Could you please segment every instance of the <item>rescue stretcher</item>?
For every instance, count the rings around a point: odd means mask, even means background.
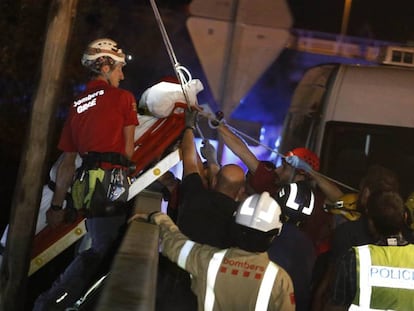
[[[168,116],[162,117],[157,117],[138,114],[140,125],[136,127],[135,138],[135,150],[131,160],[136,163],[135,170],[130,174],[131,184],[129,191],[128,200],[130,200],[174,166],[180,162],[180,151],[178,147],[179,140],[182,132],[185,128],[185,120],[184,111],[187,105],[181,102],[175,102],[168,112]],[[85,218],[79,217],[72,223],[63,225],[55,229],[48,227],[45,223],[45,216],[40,214],[41,210],[39,213],[40,222],[44,224],[42,229],[37,231],[34,240],[29,271],[29,276],[33,274],[74,243],[83,237],[86,233]],[[48,191],[49,201],[43,204],[47,208],[42,212],[45,213],[50,204],[50,202],[53,192]],[[198,84],[193,93],[195,99],[195,93],[203,89]],[[169,101],[178,98],[168,98]],[[144,92],[143,96],[148,94]],[[156,100],[160,98],[155,96]]]
[[[135,141],[136,150],[133,155],[132,160],[137,164],[135,170],[130,176],[133,181],[129,190],[128,201],[134,197],[180,161],[178,146],[173,145],[178,142],[181,134],[185,127],[183,104],[177,104],[177,108],[182,112],[174,112],[169,117],[156,119],[146,132]],[[85,221],[84,217],[79,217],[72,223],[63,225],[53,230],[47,226],[35,235],[32,253],[29,271],[29,275],[34,273],[75,242],[84,236],[86,232]]]

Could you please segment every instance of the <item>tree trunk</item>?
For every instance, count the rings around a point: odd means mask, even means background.
[[[77,0],[54,0],[51,5],[48,30],[43,53],[40,81],[34,101],[28,132],[26,144],[22,155],[18,178],[13,199],[8,238],[3,261],[0,272],[0,311],[24,310],[27,282],[27,277],[29,266],[37,216],[39,208],[41,193],[46,166],[46,159],[49,149],[49,135],[54,129],[54,121],[56,108],[57,96],[61,81],[66,51],[72,28],[73,20],[76,14]]]

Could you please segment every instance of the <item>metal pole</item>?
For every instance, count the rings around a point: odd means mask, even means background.
[[[346,35],[348,29],[349,17],[352,4],[352,0],[345,0],[344,7],[343,16],[342,18],[341,33],[342,36]]]

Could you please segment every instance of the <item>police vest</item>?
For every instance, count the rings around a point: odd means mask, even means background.
[[[348,310],[390,310],[407,311],[414,310],[414,245],[409,244],[405,246],[386,246],[366,245],[354,248],[356,256],[357,290],[353,303]]]

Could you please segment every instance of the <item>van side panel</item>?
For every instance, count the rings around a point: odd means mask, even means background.
[[[405,197],[414,190],[414,180],[411,175],[414,164],[414,150],[411,141],[414,136],[414,70],[409,68],[385,66],[365,66],[338,64],[327,64],[314,67],[307,71],[295,90],[284,126],[281,147],[282,152],[298,146],[306,146],[317,153],[321,160],[321,172],[356,189],[360,180],[370,165],[377,164],[387,167],[396,172],[400,180],[402,193]]]
[[[414,127],[414,71],[409,69],[383,66],[347,66],[343,65],[338,71],[334,84],[326,98],[326,110],[324,122],[333,121],[338,121],[371,124],[377,124],[404,127]]]

